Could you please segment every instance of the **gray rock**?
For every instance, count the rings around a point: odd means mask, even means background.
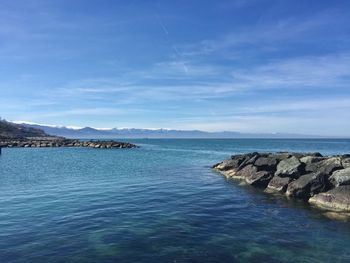
[[[258,169],[260,171],[268,171],[275,172],[277,167],[278,161],[276,157],[271,156],[269,157],[259,157],[254,163],[254,164]]]
[[[212,167],[214,168],[221,171],[225,171],[233,169],[238,169],[239,165],[241,164],[244,159],[244,157],[240,157],[242,158],[229,159],[215,165]]]
[[[305,167],[305,171],[310,173],[315,172],[320,172],[324,174],[329,175],[333,172],[335,171],[343,168],[342,164],[341,159],[340,157],[331,157],[319,162],[311,163],[306,165]]]
[[[253,152],[255,153],[250,153],[246,155],[246,157],[242,163],[240,164],[239,169],[241,169],[246,166],[249,165],[254,164],[256,160],[260,157],[259,153]]]
[[[257,168],[254,166],[250,164],[246,166],[236,172],[235,175],[237,177],[244,179],[251,176],[251,174],[255,174],[257,172]]]
[[[296,178],[300,176],[303,173],[304,169],[304,164],[299,161],[299,159],[294,156],[291,157],[283,160],[277,165],[277,170],[275,174],[276,176],[285,177],[289,177]]]
[[[326,158],[321,157],[311,156],[306,156],[304,157],[303,157],[299,160],[302,162],[306,164],[307,165],[318,162],[322,161]]]
[[[245,181],[249,184],[258,187],[264,188],[266,187],[273,176],[274,175],[270,172],[266,171],[259,171],[255,172],[251,172],[245,176]]]
[[[347,186],[340,186],[333,189],[327,192],[317,194],[309,199],[309,203],[318,207],[329,210],[333,211],[342,212],[350,212],[350,185],[345,185]]]
[[[270,192],[282,192],[282,193],[286,191],[288,185],[292,180],[292,178],[288,177],[284,177],[274,176],[269,183],[267,187],[267,191]]]
[[[342,166],[345,168],[349,168],[350,166],[350,158],[345,158],[343,159],[342,160]]]
[[[326,191],[329,189],[329,184],[327,180],[327,176],[323,173],[318,172],[316,173],[312,173],[304,175],[300,177],[296,180],[291,182],[288,186],[286,192],[287,196],[291,196],[301,198],[308,198],[318,193]]]
[[[271,156],[273,156],[279,161],[281,161],[285,159],[289,158],[293,156],[292,153],[286,152],[279,152],[277,153],[271,154]]]
[[[350,167],[345,169],[334,171],[328,180],[336,187],[343,185],[350,185]]]

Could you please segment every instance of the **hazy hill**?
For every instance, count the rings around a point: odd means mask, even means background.
[[[12,123],[4,120],[0,120],[0,139],[26,138],[35,137],[49,137],[48,133],[47,135],[43,130],[36,128]]]

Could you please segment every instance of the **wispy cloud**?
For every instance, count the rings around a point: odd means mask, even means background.
[[[314,4],[302,3],[300,8],[286,0],[281,4],[271,0],[257,1],[236,0],[217,3],[203,3],[199,12],[198,7],[189,3],[185,8],[177,2],[152,4],[142,3],[111,4],[111,9],[92,3],[84,4],[73,12],[68,12],[64,3],[59,5],[53,2],[39,1],[35,4],[27,3],[15,9],[11,3],[0,3],[0,88],[2,96],[0,100],[0,112],[12,119],[25,119],[35,121],[62,124],[76,124],[84,126],[84,121],[96,126],[139,126],[145,126],[212,130],[277,131],[300,131],[311,133],[321,126],[325,132],[337,132],[342,120],[331,116],[340,116],[344,119],[349,118],[350,92],[350,48],[350,18],[348,10],[329,4],[333,8],[325,8]],[[303,6],[312,5],[312,12]]]

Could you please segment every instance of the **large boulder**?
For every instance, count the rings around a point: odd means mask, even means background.
[[[327,192],[321,193],[314,196],[309,199],[309,203],[310,203],[321,208],[333,211],[350,212],[350,185],[345,185],[347,186],[340,186],[333,189]]]
[[[329,180],[332,184],[333,185],[336,187],[343,185],[350,185],[350,167],[345,169],[335,171],[330,177]]]
[[[323,161],[325,158],[323,157],[315,156],[307,155],[309,156],[305,156],[301,158],[300,157],[300,161],[303,163],[305,163],[305,165],[309,165],[317,162]]]
[[[254,186],[264,188],[266,187],[273,176],[273,173],[266,171],[255,171],[257,172],[252,172],[246,175],[245,178],[246,183]]]
[[[288,177],[286,177],[274,176],[269,183],[266,190],[268,192],[282,192],[282,193],[286,191],[288,185],[292,180],[292,178]]]
[[[304,175],[300,177],[296,180],[291,182],[288,186],[286,192],[287,196],[291,196],[301,198],[308,198],[318,193],[326,191],[329,189],[329,185],[326,174],[319,172],[315,172],[317,173],[312,173]]]
[[[248,165],[250,165],[254,164],[257,159],[261,156],[259,153],[255,152],[247,154],[246,153],[246,157],[245,159],[240,165],[238,169],[241,169]]]
[[[304,169],[304,164],[300,162],[300,160],[294,156],[292,156],[290,157],[279,162],[279,163],[277,166],[277,170],[275,173],[276,176],[284,177],[288,177],[297,178],[303,173]]]
[[[279,160],[275,157],[273,156],[269,156],[267,157],[261,157],[257,158],[257,159],[254,163],[254,164],[257,168],[260,171],[264,171],[275,172],[277,167],[278,161]]]
[[[237,159],[228,159],[230,160],[225,160],[219,163],[214,165],[213,168],[214,168],[220,171],[225,171],[233,169],[238,168],[238,167],[240,163]]]
[[[241,179],[246,179],[244,178],[249,177],[253,174],[257,173],[257,168],[251,164],[248,165],[239,170],[235,173],[235,177]]]
[[[332,157],[321,161],[308,164],[305,167],[305,171],[309,173],[318,172],[320,172],[324,174],[329,175],[333,172],[335,171],[343,168],[341,160],[341,157]]]

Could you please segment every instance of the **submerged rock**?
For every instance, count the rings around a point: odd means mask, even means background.
[[[309,203],[318,207],[329,210],[334,211],[350,212],[350,185],[345,185],[347,186],[340,186],[329,191],[328,192],[320,193],[314,196],[309,199]]]

